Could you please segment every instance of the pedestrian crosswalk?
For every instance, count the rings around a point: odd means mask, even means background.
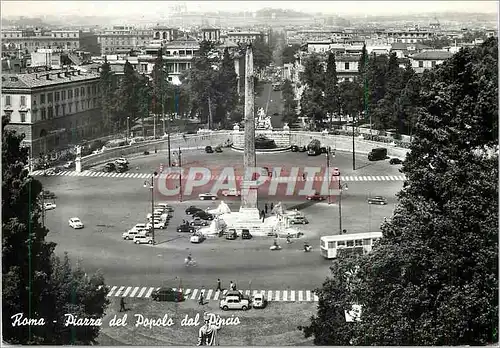
[[[318,297],[312,290],[239,290],[248,296],[254,296],[259,293],[263,293],[268,301],[291,302],[318,302]],[[159,287],[144,287],[122,286],[112,286],[107,288],[109,291],[107,295],[109,297],[144,298],[150,298],[152,294]],[[189,288],[183,289],[172,288],[173,290],[182,292],[187,300],[198,300],[201,294],[203,292],[205,301],[218,301],[228,291],[226,290],[221,291],[212,289]]]
[[[98,178],[96,177],[105,178],[117,178],[140,179],[151,178],[151,173],[134,173],[130,172],[124,173],[107,173],[87,170],[82,172],[70,171],[62,171],[58,173],[48,172],[46,176],[70,176],[87,177]],[[339,180],[347,182],[356,182],[379,181],[405,181],[405,175],[361,175],[355,176],[351,175],[349,176],[336,176],[332,177],[331,181],[337,181]],[[181,177],[176,173],[169,173],[167,176],[168,179],[177,180]],[[42,170],[37,170],[32,172],[32,176],[42,176],[45,172]],[[314,180],[315,181],[321,181],[325,179],[322,177],[317,177],[313,178],[306,178],[306,181]],[[291,180],[303,181],[303,178],[288,178]],[[287,181],[288,177],[278,179],[281,181]],[[212,180],[217,180],[218,176],[212,176]]]

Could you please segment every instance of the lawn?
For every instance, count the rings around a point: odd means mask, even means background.
[[[297,345],[312,345],[312,339],[305,339],[302,332],[296,328],[300,325],[308,325],[311,315],[315,314],[317,304],[312,302],[302,303],[271,302],[265,309],[253,309],[246,311],[223,311],[218,308],[218,301],[211,301],[203,306],[192,300],[177,304],[169,302],[157,302],[146,299],[129,299],[126,304],[127,311],[123,313],[118,312],[119,306],[119,300],[114,298],[105,316],[98,341],[100,345],[147,345],[151,346],[160,345],[196,345],[198,332],[203,323],[203,312],[208,311],[226,319],[239,317],[240,325],[223,325],[219,333],[220,345],[276,346]],[[136,313],[151,319],[163,318],[166,313],[172,319],[173,326],[136,327]],[[127,326],[109,326],[110,321],[115,315],[121,319],[127,313]],[[199,324],[194,326],[181,326],[181,321],[187,316],[194,319],[199,312]]]

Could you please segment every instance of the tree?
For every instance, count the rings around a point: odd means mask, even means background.
[[[294,63],[296,60],[295,54],[297,54],[298,53],[300,49],[300,45],[294,44],[290,45],[286,45],[283,49],[281,56],[282,54],[282,60],[283,64]]]
[[[268,44],[266,44],[262,38],[258,38],[252,43],[254,66],[257,71],[263,69],[267,66],[272,62],[272,52]]]
[[[3,116],[2,121],[2,303],[2,319],[3,339],[10,344],[32,344],[55,345],[77,344],[92,345],[99,334],[99,327],[91,328],[71,329],[64,325],[63,313],[69,313],[90,318],[102,318],[107,304],[107,292],[102,276],[98,275],[89,277],[79,268],[63,277],[58,277],[61,272],[59,259],[54,256],[55,243],[44,241],[48,231],[40,222],[41,210],[39,196],[43,188],[40,182],[32,178],[24,168],[28,161],[29,148],[21,147],[23,137],[6,128],[10,120]],[[44,318],[45,326],[13,326],[13,316],[21,312],[24,317],[39,320]],[[65,270],[71,270],[68,265]]]
[[[228,113],[234,109],[238,101],[237,84],[237,75],[235,71],[234,64],[229,54],[227,46],[224,50],[218,78],[219,78],[218,86],[219,88],[219,99],[217,102],[217,114],[216,118],[222,122],[225,127],[228,120]]]
[[[399,66],[398,60],[395,53],[391,53],[389,57],[388,64],[385,73],[385,93],[383,99],[378,104],[377,111],[378,117],[375,117],[380,128],[385,129],[396,127],[398,134],[402,129],[403,124],[401,119],[398,119],[398,115],[395,107],[396,101],[405,85],[403,84],[402,77],[402,72]]]
[[[115,111],[114,118],[115,126],[117,129],[122,129],[126,124],[128,118],[130,122],[134,122],[139,114],[139,107],[137,91],[138,76],[128,60],[124,64],[124,74],[115,93]]]
[[[336,69],[335,54],[331,52],[328,57],[326,72],[325,77],[325,107],[326,111],[330,114],[330,126],[331,124],[333,115],[336,114],[341,117],[339,110],[339,101],[338,82]]]
[[[297,102],[295,99],[295,94],[293,86],[290,80],[286,79],[283,85],[282,92],[283,104],[283,108],[282,121],[289,124],[294,124],[297,120],[297,114],[296,110],[297,106]]]
[[[325,71],[323,63],[320,59],[319,54],[313,53],[306,60],[304,64],[304,70],[301,74],[300,78],[302,83],[312,88],[318,88],[324,91],[325,85]]]
[[[415,135],[402,169],[407,178],[401,192],[397,194],[398,202],[392,219],[382,225],[383,237],[369,254],[360,257],[356,260],[357,270],[347,291],[337,300],[334,286],[324,286],[320,294],[318,314],[305,330],[306,334],[313,335],[320,344],[337,345],[345,344],[341,326],[330,325],[332,314],[343,298],[362,306],[361,321],[351,326],[351,345],[481,345],[498,343],[498,181],[498,54],[497,39],[491,39],[478,48],[462,50],[437,68],[429,72],[422,83]],[[351,264],[339,258],[340,267],[332,267],[332,279],[342,278]]]
[[[102,127],[109,131],[111,127],[111,122],[113,118],[113,112],[115,103],[114,100],[114,96],[115,82],[113,73],[111,71],[110,65],[106,58],[100,69],[100,79],[99,83],[101,94],[100,103],[101,101],[102,115]]]
[[[354,119],[363,109],[363,91],[360,85],[355,80],[354,82],[348,81],[344,81],[339,84],[338,89],[339,97],[338,95],[339,103],[340,107],[342,107],[343,113],[350,116]]]
[[[167,112],[169,104],[171,103],[172,95],[172,90],[171,85],[168,79],[168,71],[166,63],[163,59],[163,50],[159,48],[153,69],[151,74],[152,80],[153,113],[158,115]]]
[[[372,54],[369,60],[368,67],[366,71],[367,81],[367,89],[366,93],[368,94],[367,104],[367,108],[372,115],[373,122],[376,128],[382,128],[386,127],[387,121],[383,109],[385,102],[381,101],[384,97],[386,92],[386,74],[388,63],[386,55],[380,55]]]
[[[139,116],[141,120],[142,130],[142,136],[145,137],[144,118],[149,116],[149,110],[151,110],[152,106],[153,90],[150,83],[149,78],[145,76],[139,76],[138,81],[137,89],[138,101],[138,110]]]
[[[324,120],[326,116],[324,91],[325,87],[325,77],[323,64],[317,54],[313,54],[305,61],[304,71],[301,76],[301,82],[305,85],[300,102],[302,116],[310,118],[310,124],[317,129],[324,127]]]

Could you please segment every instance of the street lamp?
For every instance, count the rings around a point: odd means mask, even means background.
[[[355,167],[355,118],[353,113],[352,120],[352,157],[353,172],[356,168]]]
[[[128,136],[130,132],[129,129],[129,121],[130,117],[127,117],[127,127],[126,140],[127,146],[128,144]]]
[[[335,157],[335,151],[334,149],[332,153],[332,150],[330,146],[327,148],[326,157],[326,172],[328,188],[328,204],[331,204],[330,185],[331,185],[330,166],[330,156]]]
[[[181,156],[182,152],[179,146],[178,151],[179,152],[174,151],[173,153],[174,157],[176,154],[178,157],[178,166],[180,170],[179,171],[179,202],[182,202],[182,169]]]
[[[339,199],[339,234],[341,234],[343,233],[342,226],[342,193],[345,188],[346,192],[348,190],[348,186],[347,183],[343,184],[340,183],[340,180],[339,183],[339,192],[340,190]]]
[[[151,224],[152,240],[153,246],[155,243],[155,238],[154,217],[154,181],[155,177],[159,174],[157,172],[153,172],[151,177],[150,180],[146,180],[143,185],[145,188],[149,188],[151,191]]]

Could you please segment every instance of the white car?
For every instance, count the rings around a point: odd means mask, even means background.
[[[44,204],[44,210],[51,210],[56,208],[56,204],[54,203],[47,202],[45,203]]]
[[[125,158],[118,158],[115,162],[115,163],[120,164],[129,164],[128,160]]]
[[[146,234],[139,234],[134,237],[134,243],[137,244],[153,244],[153,240],[151,236]]]
[[[80,229],[84,227],[84,225],[78,217],[74,217],[70,219],[69,220],[69,226],[75,229]]]
[[[334,168],[329,169],[331,170],[331,175],[334,176],[340,176],[340,172],[339,168],[336,167]]]
[[[66,169],[70,169],[74,164],[74,162],[73,161],[69,161],[62,166]]]
[[[202,200],[215,200],[217,199],[217,195],[216,194],[208,193],[201,193],[203,194],[199,194],[199,199]]]
[[[166,228],[166,226],[165,221],[155,220],[154,221],[154,228],[157,229],[162,229]],[[150,229],[151,227],[151,222],[150,222],[146,224],[146,229]]]
[[[205,239],[204,235],[200,233],[194,233],[190,238],[190,242],[193,243],[200,243],[204,241]]]
[[[222,191],[223,196],[227,197],[228,196],[240,196],[241,194],[241,192],[237,190],[233,189],[229,190],[226,190]]]
[[[122,233],[122,238],[125,240],[134,240],[134,237],[138,235],[146,235],[149,231],[146,229],[141,229],[137,230],[130,230],[126,232]]]
[[[146,229],[146,224],[142,223],[139,223],[137,224],[128,231],[135,231],[142,230]]]

